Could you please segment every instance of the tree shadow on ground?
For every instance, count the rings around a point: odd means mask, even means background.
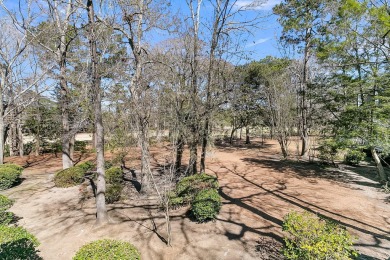
[[[275,146],[274,144],[266,144],[268,143],[255,140],[257,141],[251,141],[251,143],[246,145],[245,140],[236,140],[232,143],[229,142],[229,139],[219,139],[214,142],[215,146],[220,149],[266,149]]]
[[[261,190],[265,194],[271,195],[291,205],[320,216],[322,216],[333,221],[358,232],[370,235],[375,240],[375,244],[355,244],[355,246],[370,247],[378,248],[386,250],[390,250],[390,247],[383,245],[381,240],[385,240],[390,241],[389,230],[385,230],[380,227],[374,226],[363,221],[357,220],[351,217],[337,213],[314,204],[282,191],[284,188],[273,190],[265,187],[261,184],[256,183],[255,181],[250,179],[243,173],[238,172],[236,169],[230,169],[225,167],[229,172],[239,177],[243,180],[250,186],[256,187]],[[282,221],[242,201],[247,197],[239,198],[231,198],[229,195],[222,191],[221,196],[229,202],[227,203],[232,203],[253,213],[278,226],[281,229]],[[276,168],[281,167],[282,171],[284,166],[278,166],[273,163],[269,163]],[[262,160],[261,163],[265,163]]]
[[[295,161],[289,160],[266,159],[260,158],[247,158],[249,157],[241,159],[245,162],[252,164],[257,164],[263,167],[272,169],[276,171],[284,173],[293,172],[302,178],[314,178],[325,179],[334,181],[342,183],[354,184],[376,188],[380,188],[380,183],[375,181],[375,177],[371,176],[368,180],[364,180],[363,178],[359,178],[359,176],[354,176],[344,171],[344,170],[332,167],[316,162]],[[351,171],[359,175],[355,170],[355,169],[360,167],[343,167],[343,168]]]

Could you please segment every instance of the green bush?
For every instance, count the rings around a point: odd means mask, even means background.
[[[0,170],[4,168],[10,168],[15,170],[19,172],[19,173],[23,173],[21,172],[25,169],[24,168],[18,165],[14,164],[4,164],[0,165]]]
[[[72,260],[101,260],[105,259],[116,260],[137,260],[141,259],[140,254],[136,247],[131,244],[127,242],[120,241],[114,240],[105,239],[101,240],[98,240],[87,244],[81,247]]]
[[[114,167],[114,166],[113,162],[112,162],[108,160],[106,160],[104,164],[104,166],[105,170],[109,169],[113,167]]]
[[[351,165],[357,165],[362,161],[364,160],[366,156],[364,152],[356,150],[349,150],[345,157],[345,162]]]
[[[8,260],[25,259],[33,260],[36,259],[42,259],[38,256],[36,248],[39,244],[38,240],[31,234],[22,227],[0,226],[0,259]]]
[[[76,166],[77,167],[73,167],[59,171],[55,176],[54,179],[55,186],[58,187],[65,188],[75,186],[80,184],[83,182],[84,178],[85,171],[81,168]]]
[[[123,185],[119,183],[115,183],[117,184],[107,184],[106,187],[105,199],[106,203],[110,204],[120,200],[122,191],[123,189]]]
[[[80,163],[75,166],[78,167],[84,170],[84,172],[86,172],[92,170],[95,166],[93,162],[88,161],[86,162]]]
[[[205,174],[194,174],[196,175],[189,176],[182,179],[176,184],[175,192],[176,196],[182,198],[183,204],[187,204],[192,202],[195,196],[199,191],[207,189],[218,189],[219,186],[217,178],[213,176]]]
[[[285,247],[283,251],[284,256],[288,259],[306,259],[310,260],[335,259],[351,259],[357,255],[357,253],[353,247],[353,240],[351,236],[345,228],[332,221],[321,219],[314,215],[307,212],[302,213],[292,212],[284,216],[283,230],[289,233],[289,235],[285,240]]]
[[[319,146],[318,151],[319,153],[318,158],[324,162],[330,163],[334,164],[334,162],[337,156],[338,152],[338,151],[340,148],[340,144],[339,144],[334,140],[326,140]]]
[[[0,225],[8,225],[14,221],[15,217],[14,213],[7,211],[0,211]]]
[[[74,148],[75,151],[78,151],[82,153],[84,153],[88,150],[86,149],[88,142],[86,141],[75,141]]]
[[[181,207],[179,206],[183,205],[184,201],[182,197],[177,196],[177,194],[173,191],[171,192],[169,192],[168,195],[169,199],[169,203],[170,207],[174,208]]]
[[[0,194],[0,211],[4,211],[9,209],[13,204],[13,201],[12,200],[5,196]]]
[[[204,190],[201,190],[195,197],[193,202],[192,203],[192,213],[197,221],[199,222],[203,222],[207,220],[210,220],[215,219],[219,212],[221,208],[221,199],[216,189],[208,189]]]
[[[123,179],[123,172],[121,168],[119,167],[112,167],[105,171],[105,177],[106,183],[113,184],[115,184],[122,183]]]
[[[14,219],[15,218],[13,213],[11,212],[7,212],[8,209],[13,205],[13,201],[11,200],[7,197],[3,195],[0,195],[0,225],[7,225],[11,223]]]
[[[3,190],[11,188],[14,184],[18,182],[22,171],[23,171],[23,168],[19,166],[10,164],[5,164],[7,165],[1,165],[0,168],[0,190]]]

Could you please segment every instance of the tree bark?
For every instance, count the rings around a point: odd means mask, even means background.
[[[176,144],[176,151],[175,168],[175,172],[179,172],[182,164],[182,157],[184,149],[184,143],[182,135],[180,134]]]
[[[306,30],[305,42],[304,53],[303,75],[303,79],[301,93],[301,125],[302,127],[301,132],[302,148],[301,152],[301,156],[307,157],[309,149],[309,137],[308,114],[307,94],[308,76],[308,65],[310,53],[309,54],[310,47],[311,27]]]
[[[202,146],[201,152],[200,169],[200,173],[204,173],[205,171],[205,164],[206,160],[207,146],[209,134],[209,116],[206,116],[205,123],[203,131]]]
[[[388,181],[387,176],[382,165],[379,157],[375,149],[375,147],[371,147],[371,153],[374,160],[375,161],[380,179],[381,182],[385,182]]]
[[[94,93],[95,124],[96,142],[97,170],[96,200],[97,224],[103,224],[108,222],[108,217],[105,200],[106,185],[104,163],[104,133],[101,104],[102,98],[101,81],[98,70],[98,58],[95,30],[95,22],[93,0],[87,0],[87,7],[89,27],[89,32],[88,36],[89,40],[91,61],[91,82],[92,90]]]
[[[245,144],[250,144],[250,136],[249,135],[250,131],[249,126],[246,126],[246,140]]]
[[[19,147],[19,156],[22,157],[24,156],[24,148],[23,137],[22,126],[20,117],[19,115],[17,122],[18,137]]]

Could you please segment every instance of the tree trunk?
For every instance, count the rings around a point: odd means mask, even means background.
[[[72,135],[70,139],[69,146],[70,144],[70,157],[73,163],[74,159],[74,155],[75,141],[75,135]]]
[[[307,89],[308,81],[308,65],[310,53],[309,54],[310,46],[310,42],[311,28],[310,28],[306,30],[305,46],[304,49],[303,79],[301,93],[301,121],[302,119],[301,126],[302,126],[301,133],[302,145],[301,156],[306,157],[308,156],[309,144],[309,137],[308,114],[307,93],[308,87]]]
[[[0,114],[1,112],[0,117],[0,164],[3,164],[4,162],[4,146],[5,142],[4,137],[5,128],[4,121],[4,117],[2,116],[3,112],[1,108],[0,111],[1,109]],[[0,107],[4,107],[3,106],[2,102],[3,104],[1,97],[0,100]]]
[[[73,165],[70,154],[70,148],[69,133],[70,135],[69,119],[68,104],[69,106],[66,82],[64,78],[62,79],[61,80],[61,90],[62,102],[61,106],[62,128],[62,157],[63,169],[66,169],[72,167]]]
[[[285,160],[288,156],[288,150],[287,141],[285,137],[281,136],[279,136],[278,139],[278,141],[280,145],[283,157]]]
[[[17,124],[18,135],[19,149],[19,156],[22,157],[24,156],[24,150],[23,135],[21,121],[20,117],[18,117]]]
[[[249,135],[250,131],[249,126],[246,126],[246,142],[244,143],[249,144],[250,144],[250,136]]]
[[[378,174],[380,178],[380,182],[386,182],[387,180],[387,176],[382,165],[379,157],[375,149],[375,147],[371,147],[371,153],[374,160],[376,164],[378,172]]]
[[[91,71],[92,90],[95,95],[94,101],[95,117],[96,148],[97,162],[97,174],[96,197],[97,224],[103,224],[108,222],[108,217],[105,200],[106,185],[104,163],[104,130],[103,126],[101,102],[102,100],[102,91],[100,86],[101,82],[98,70],[98,58],[94,26],[95,26],[93,0],[87,0],[87,7],[89,27],[88,38],[89,38],[91,65],[90,69]]]
[[[38,134],[35,136],[35,155],[38,156],[39,156],[40,152],[40,138]]]
[[[205,171],[205,164],[207,149],[208,138],[209,132],[209,120],[208,116],[206,116],[205,123],[203,131],[202,145],[201,150],[200,170],[200,173],[204,173]]]
[[[184,143],[182,135],[180,133],[178,140],[177,139],[176,149],[176,153],[175,168],[175,172],[179,172],[181,167],[183,151],[184,151]]]
[[[188,164],[189,170],[188,175],[192,175],[197,173],[197,145],[198,147],[197,137],[195,136],[193,136],[193,139],[191,143],[190,144],[190,151],[189,166]],[[197,133],[193,133],[193,135],[195,134]]]
[[[151,185],[151,181],[150,158],[149,145],[148,124],[147,119],[143,118],[139,119],[140,128],[139,130],[140,134],[141,158],[141,174],[142,178],[141,183],[141,192],[146,192],[151,188],[150,183]]]

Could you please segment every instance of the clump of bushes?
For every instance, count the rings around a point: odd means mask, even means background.
[[[83,182],[85,173],[86,172],[83,168],[75,166],[76,167],[71,167],[67,169],[62,170],[55,174],[54,181],[56,187],[65,188],[75,186],[80,184]]]
[[[364,152],[357,150],[349,150],[345,156],[345,162],[348,164],[353,165],[357,165],[362,161],[364,160],[366,156]]]
[[[135,246],[130,243],[122,241],[114,240],[104,239],[102,240],[98,240],[87,244],[81,247],[73,258],[73,260],[89,260],[100,259],[121,260],[126,259],[137,260],[141,259],[140,253]]]
[[[216,189],[206,189],[198,192],[194,199],[192,203],[192,208],[191,210],[193,215],[197,221],[202,222],[207,221],[205,220],[215,219],[219,212],[221,208],[221,199]]]
[[[36,248],[39,244],[38,240],[24,228],[20,227],[7,226],[1,225],[0,228],[0,259],[8,260],[21,259],[28,259],[30,260],[41,259],[36,252],[38,252]]]
[[[7,197],[3,195],[0,195],[0,225],[7,225],[11,223],[14,219],[14,214],[11,212],[6,211],[13,205],[13,201],[11,200]]]
[[[4,165],[0,165],[0,190],[4,190],[10,188],[19,181],[20,176],[23,170],[23,167],[13,164],[2,164]]]
[[[202,190],[209,189],[218,189],[219,187],[218,181],[216,177],[204,173],[202,174],[197,174],[190,176],[182,178],[176,185],[175,190],[171,193],[171,197],[170,199],[173,206],[178,206],[187,204],[191,204],[197,193]],[[174,201],[178,204],[173,204]]]
[[[87,172],[93,169],[95,166],[93,162],[88,161],[86,162],[80,163],[75,166],[78,167],[82,169],[86,172]]]
[[[207,220],[215,219],[220,210],[221,206],[221,200],[217,190],[219,187],[218,181],[216,177],[204,173],[202,174],[198,174],[186,177],[180,180],[176,185],[175,190],[169,193],[169,201],[171,207],[176,208],[184,205],[191,204],[191,210],[192,214],[198,222],[203,222]]]
[[[123,172],[121,168],[119,167],[112,167],[105,171],[106,188],[105,199],[107,203],[113,203],[120,200],[121,195],[123,188]]]
[[[283,230],[289,233],[289,235],[285,240],[285,247],[283,251],[284,256],[288,259],[311,259],[315,260],[336,259],[351,259],[358,255],[353,246],[353,239],[344,227],[330,220],[321,219],[314,215],[307,212],[302,213],[292,212],[284,216]]]

